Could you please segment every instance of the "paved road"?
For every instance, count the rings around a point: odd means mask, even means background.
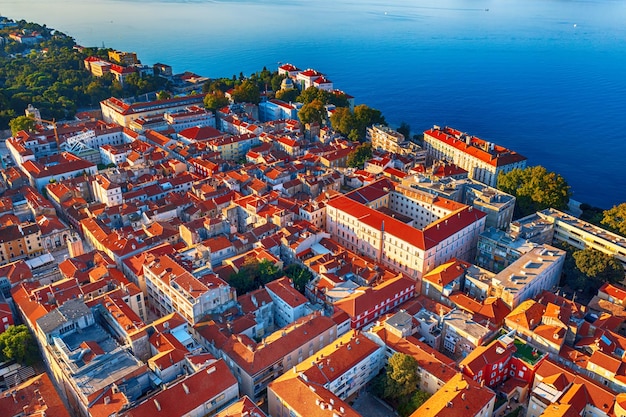
[[[352,407],[364,417],[397,417],[397,413],[379,399],[375,397],[368,391],[363,391],[355,401]]]

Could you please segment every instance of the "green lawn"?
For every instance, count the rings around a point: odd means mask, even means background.
[[[514,342],[517,350],[514,356],[519,358],[532,365],[536,364],[541,357],[543,356],[543,352],[537,351],[537,355],[533,355],[533,348],[527,344],[516,338]]]

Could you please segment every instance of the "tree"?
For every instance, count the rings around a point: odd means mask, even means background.
[[[601,222],[602,225],[608,226],[609,229],[626,237],[626,202],[615,206],[610,209],[603,212],[603,216]]]
[[[624,270],[620,262],[612,256],[606,254],[594,249],[585,249],[575,252],[573,255],[576,263],[576,267],[584,274],[591,278],[604,282],[613,283],[621,282],[624,278]]]
[[[385,125],[387,124],[384,117],[380,111],[369,107],[366,105],[362,104],[355,107],[354,112],[358,133],[361,140],[365,137],[366,128],[375,124],[380,124]]]
[[[222,108],[229,104],[229,100],[220,90],[207,94],[204,99],[204,104],[205,108],[214,112],[218,109]]]
[[[258,275],[257,280],[259,285],[264,285],[278,278],[282,274],[280,269],[274,264],[265,259],[258,263]]]
[[[349,108],[345,107],[341,108],[337,108],[330,118],[332,128],[338,132],[344,135],[349,135],[352,130],[356,128],[356,120],[353,115]]]
[[[316,122],[320,124],[325,118],[326,110],[323,103],[318,100],[314,100],[309,103],[302,106],[298,113],[298,117],[303,124],[307,124]]]
[[[295,287],[300,293],[304,294],[305,292],[306,285],[313,277],[311,272],[307,268],[302,266],[298,264],[292,264],[285,269],[286,276],[290,278],[293,282]]]
[[[419,377],[417,372],[418,368],[418,363],[412,356],[401,353],[394,353],[389,359],[387,366],[384,393],[385,397],[397,400],[408,397],[416,391],[419,381]]]
[[[418,390],[409,398],[409,400],[401,403],[398,407],[398,412],[401,417],[407,417],[409,416],[429,399],[432,395],[424,391]]]
[[[372,145],[368,142],[360,145],[348,155],[347,163],[349,167],[362,168],[366,161],[372,158]]]
[[[301,94],[297,97],[297,101],[304,104],[305,105],[310,103],[314,100],[318,99],[318,92],[319,90],[315,87],[311,86],[301,92]]]
[[[397,132],[402,134],[407,140],[410,138],[410,125],[403,121],[402,123],[401,121],[400,127],[397,128]]]
[[[238,272],[231,274],[228,280],[229,285],[235,288],[239,294],[244,294],[270,282],[279,277],[282,273],[280,269],[274,264],[267,260],[263,260],[260,262],[253,256],[249,256],[244,259],[244,261]]]
[[[274,72],[272,76],[270,81],[271,87],[273,91],[276,91],[280,90],[282,82],[287,76],[286,74],[278,74],[278,72]]]
[[[288,89],[286,90],[281,90],[277,91],[275,97],[280,100],[287,102],[292,102],[296,101],[297,98],[299,93],[297,89]]]
[[[14,135],[20,131],[24,130],[29,132],[34,131],[36,123],[34,119],[30,117],[24,116],[19,116],[9,121],[9,125],[13,135]]]
[[[166,100],[172,98],[172,96],[170,92],[168,91],[162,90],[157,93],[157,100]]]
[[[242,83],[235,87],[232,96],[234,101],[238,103],[249,103],[258,104],[260,101],[260,90],[257,84],[253,81],[249,79],[245,79]]]
[[[17,326],[10,326],[7,330],[0,334],[0,361],[13,360],[23,364],[31,364],[37,360],[38,356],[38,350],[37,345],[33,337],[28,328],[24,325],[19,325]]]
[[[333,128],[353,141],[361,141],[365,138],[366,128],[374,124],[387,124],[380,111],[369,107],[365,105],[357,105],[353,113],[347,108],[337,108],[331,116],[331,125]]]
[[[502,173],[498,176],[497,183],[497,188],[505,192],[515,196],[517,200],[516,209],[518,217],[528,215],[547,208],[553,208],[561,210],[567,209],[571,194],[570,187],[562,176],[553,172],[549,172],[543,166],[533,166],[522,169],[515,169],[507,173]]]

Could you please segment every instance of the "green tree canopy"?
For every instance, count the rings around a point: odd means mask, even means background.
[[[316,99],[307,104],[303,105],[298,112],[298,116],[301,122],[305,124],[317,122],[317,123],[322,124],[326,114],[326,110],[322,102]]]
[[[315,87],[311,86],[301,92],[299,96],[297,97],[297,101],[304,104],[308,104],[312,102],[314,100],[318,99],[318,93],[320,90]]]
[[[24,116],[19,116],[9,121],[9,125],[13,135],[14,135],[20,131],[24,130],[29,132],[34,131],[36,123],[34,119],[30,117]]]
[[[107,49],[93,48],[86,48],[80,51],[72,49],[75,43],[72,38],[56,30],[52,36],[49,29],[43,29],[44,40],[34,48],[48,48],[45,54],[37,52],[12,57],[0,52],[0,125],[0,129],[6,129],[11,118],[24,113],[24,109],[30,104],[39,109],[44,119],[62,119],[73,116],[77,108],[97,105],[100,100],[113,96],[123,97],[151,92],[161,89],[166,89],[167,80],[160,77],[139,77],[136,73],[127,78],[124,88],[109,74],[102,77],[94,77],[85,69],[83,60],[91,54],[107,60]],[[13,52],[30,46],[20,44],[5,37],[5,49]],[[12,31],[40,26],[20,20],[17,28],[11,28]]]
[[[497,188],[516,197],[516,210],[518,216],[525,216],[547,208],[553,208],[561,210],[567,209],[571,194],[570,187],[566,181],[561,175],[548,171],[542,166],[534,166],[523,169],[515,169],[507,173],[500,174],[497,180]]]
[[[358,168],[363,168],[364,163],[368,160],[372,158],[372,147],[371,143],[367,142],[359,145],[356,149],[351,152],[348,156],[347,162],[348,166]]]
[[[258,104],[260,101],[260,90],[257,84],[253,81],[249,79],[246,79],[234,88],[232,95],[234,101],[238,103],[249,103]]]
[[[573,255],[576,263],[576,267],[583,273],[589,277],[598,280],[602,282],[615,283],[621,282],[624,278],[624,269],[618,260],[610,255],[605,254],[595,249],[586,249],[575,252]]]
[[[403,121],[403,123],[402,121],[399,128],[398,126],[397,132],[402,134],[407,140],[410,138],[410,125],[407,123]]]
[[[306,285],[313,277],[311,272],[307,268],[302,266],[298,264],[292,264],[285,269],[286,276],[290,278],[293,282],[296,289],[304,295]]]
[[[394,353],[389,359],[387,366],[384,393],[385,397],[397,400],[411,395],[417,390],[417,386],[419,382],[418,367],[418,363],[412,356],[401,353]]]
[[[280,90],[282,82],[287,76],[284,74],[278,74],[278,72],[274,72],[276,73],[273,73],[270,81],[271,87],[273,91],[276,91]]]
[[[365,105],[357,105],[352,113],[348,108],[337,108],[331,116],[331,126],[337,131],[354,141],[363,141],[366,133],[366,128],[374,124],[386,124],[385,119],[380,111],[369,107]]]
[[[626,236],[626,202],[615,206],[610,209],[603,212],[603,217],[600,224],[607,226],[611,230],[622,235],[622,236]]]
[[[229,99],[220,91],[218,90],[207,94],[204,99],[204,104],[205,108],[214,112],[219,109],[229,104]]]
[[[166,100],[172,98],[172,94],[168,91],[164,90],[162,90],[157,93],[157,100]]]
[[[13,360],[23,364],[31,364],[37,360],[38,356],[38,350],[37,345],[33,337],[28,328],[24,325],[19,325],[17,326],[10,326],[7,330],[0,334],[0,361]]]
[[[230,275],[228,282],[230,285],[236,289],[238,294],[244,294],[270,282],[279,277],[283,272],[276,266],[267,260],[263,260],[260,262],[253,256],[248,256],[244,261],[239,271]]]
[[[349,108],[344,107],[342,108],[337,108],[330,118],[332,128],[338,132],[344,135],[349,135],[351,131],[357,129],[356,120]]]
[[[401,403],[398,407],[398,412],[401,417],[407,417],[411,415],[416,410],[424,404],[432,395],[422,390],[417,390],[410,398],[409,400]]]
[[[277,91],[275,97],[280,100],[287,102],[292,102],[296,101],[299,93],[297,89],[289,89],[285,90],[281,90]]]
[[[337,107],[348,107],[349,103],[347,97],[344,93],[337,93],[319,89],[313,86],[306,89],[300,93],[296,100],[301,103],[306,104],[310,103],[314,100],[320,100],[324,105],[331,104],[335,105]]]

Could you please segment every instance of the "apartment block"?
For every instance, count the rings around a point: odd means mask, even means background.
[[[143,270],[143,276],[146,285],[148,300],[151,307],[163,315],[177,311],[192,325],[198,322],[207,314],[221,312],[235,305],[236,295],[234,289],[214,274],[195,276],[184,268],[173,256],[149,254],[144,261]]]
[[[555,209],[547,209],[537,213],[537,216],[553,224],[554,230],[553,241],[567,243],[579,249],[591,248],[615,257],[626,268],[626,238],[618,235],[562,212]]]
[[[352,330],[300,363],[277,379],[277,383],[283,380],[288,380],[299,376],[309,383],[324,387],[342,400],[346,400],[358,392],[379,373],[386,362],[386,358],[384,354],[384,348],[357,331]]]
[[[419,281],[423,275],[442,263],[453,258],[468,259],[473,255],[479,235],[485,228],[485,214],[470,207],[424,193],[419,193],[404,189],[390,194],[389,211],[384,208],[384,193],[374,201],[362,203],[357,198],[368,188],[364,187],[350,194],[332,199],[328,203],[326,213],[327,232],[341,244],[350,249],[373,259],[385,266]],[[406,221],[400,221],[395,213],[406,216]]]
[[[221,348],[223,357],[237,379],[239,383],[241,393],[256,401],[264,397],[269,383],[304,360],[335,340],[337,336],[337,326],[331,318],[316,314],[301,318],[288,326],[271,334],[258,343],[244,335],[231,336]]]
[[[275,322],[278,327],[284,327],[305,315],[307,311],[306,306],[308,302],[305,296],[295,289],[290,279],[286,277],[282,277],[265,285],[265,289],[273,301],[273,305],[275,316]]]
[[[469,172],[469,177],[492,187],[496,186],[497,178],[500,173],[506,173],[516,169],[522,169],[526,167],[527,158],[509,149],[464,133],[458,130],[448,127],[441,128],[437,125],[424,132],[424,145],[430,158],[437,160],[448,160]]]
[[[437,417],[452,416],[475,417],[487,417],[491,416],[494,410],[496,395],[492,390],[479,384],[461,373],[457,373],[454,377],[449,380],[444,386],[435,393],[409,417]]]
[[[417,162],[425,162],[427,152],[418,145],[408,140],[400,133],[384,125],[374,125],[366,129],[366,139],[371,141],[373,149],[394,153],[400,155],[409,155],[415,158]]]

